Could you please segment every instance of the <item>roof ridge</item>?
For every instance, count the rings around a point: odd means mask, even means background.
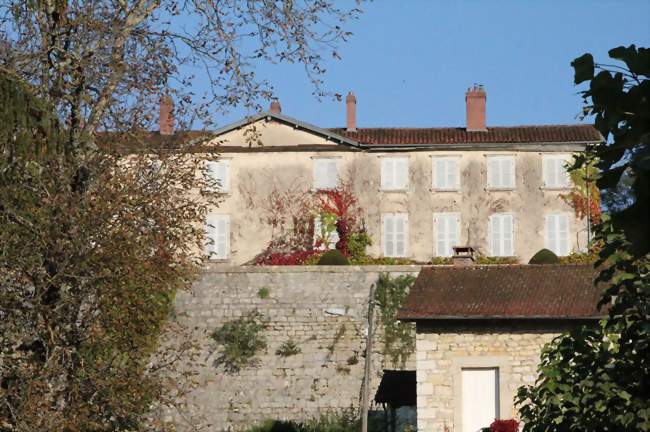
[[[595,128],[592,124],[572,123],[559,123],[555,124],[533,124],[511,125],[503,126],[499,125],[495,126],[487,126],[487,130],[494,129],[521,128],[542,128],[565,127],[590,127]],[[443,129],[466,130],[466,126],[373,126],[369,127],[358,127],[357,131],[382,129],[397,130],[412,130],[435,129]],[[326,130],[345,130],[347,127],[325,127]]]

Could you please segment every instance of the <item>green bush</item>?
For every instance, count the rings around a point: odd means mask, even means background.
[[[560,262],[556,254],[551,251],[547,249],[541,249],[530,259],[529,264],[556,264]]]
[[[479,255],[475,257],[475,263],[479,265],[493,265],[518,264],[519,262],[517,257],[490,256]]]
[[[245,315],[232,321],[227,322],[213,332],[210,336],[215,342],[222,346],[222,350],[220,354],[213,363],[217,366],[223,365],[227,373],[235,373],[245,367],[255,366],[257,362],[256,356],[259,351],[265,349],[267,346],[265,339],[261,333],[267,326],[263,315],[256,310],[254,310]]]
[[[336,412],[331,412],[323,414],[319,417],[302,422],[275,420],[268,420],[261,424],[248,429],[244,432],[359,432],[361,425],[360,415],[354,407]],[[383,430],[378,421],[369,421],[369,432]]]
[[[287,357],[299,354],[301,352],[301,348],[292,340],[294,339],[289,339],[283,343],[276,351],[276,355],[282,356],[283,357]]]
[[[261,299],[266,299],[270,296],[270,292],[269,288],[265,286],[265,287],[260,288],[258,291],[258,297]]]
[[[348,244],[348,250],[352,259],[358,259],[362,258],[366,256],[366,247],[372,245],[372,241],[370,237],[364,229],[360,231],[351,233],[349,237]]]
[[[343,255],[341,251],[335,249],[325,252],[327,253],[323,254],[318,262],[318,265],[349,265],[350,263],[348,259]]]

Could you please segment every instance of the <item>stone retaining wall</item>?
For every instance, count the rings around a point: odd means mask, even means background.
[[[358,406],[363,373],[367,312],[369,289],[383,271],[394,277],[407,274],[417,275],[421,266],[361,266],[229,267],[210,265],[191,293],[179,293],[176,302],[177,319],[195,330],[208,361],[198,374],[198,387],[187,400],[185,418],[209,431],[238,430],[267,419],[290,419],[301,420],[317,416],[323,412]],[[255,309],[268,318],[268,326],[264,333],[268,347],[260,356],[259,366],[244,369],[237,374],[226,374],[222,367],[213,366],[214,354],[210,354],[215,344],[207,335],[223,324]],[[379,374],[386,365],[380,353],[383,344],[375,343],[371,387],[373,397],[377,387]],[[302,351],[296,355],[285,357],[276,354],[276,350],[291,337]],[[268,290],[268,298],[259,298],[260,288]],[[182,430],[184,422],[178,422]]]

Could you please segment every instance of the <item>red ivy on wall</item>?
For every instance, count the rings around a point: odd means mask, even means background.
[[[343,184],[335,189],[321,192],[319,197],[321,210],[333,214],[337,217],[336,228],[339,240],[336,244],[336,248],[346,256],[350,255],[348,245],[351,231],[356,225],[358,213],[359,215],[358,201],[348,184]]]

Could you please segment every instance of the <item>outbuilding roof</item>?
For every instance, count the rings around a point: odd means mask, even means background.
[[[421,270],[403,306],[398,312],[397,318],[404,321],[463,319],[597,319],[605,314],[596,308],[602,293],[602,287],[593,284],[598,272],[590,265],[559,265],[490,265],[461,267],[449,266],[426,267]]]

